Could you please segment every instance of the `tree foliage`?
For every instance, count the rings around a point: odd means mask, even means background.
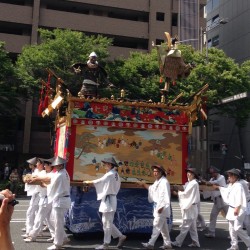
[[[0,140],[2,144],[11,137],[13,129],[15,129],[16,125],[16,113],[18,109],[19,102],[18,97],[20,93],[18,93],[18,83],[15,76],[14,70],[14,66],[6,51],[4,47],[5,43],[0,41],[0,98]]]
[[[75,96],[81,87],[81,79],[70,70],[72,64],[76,62],[85,62],[90,52],[95,51],[99,57],[100,64],[106,67],[110,80],[117,88],[111,91],[107,90],[103,95],[107,97],[113,94],[119,98],[121,88],[126,90],[126,98],[140,100],[147,100],[151,99],[156,102],[160,102],[160,89],[164,85],[159,83],[160,76],[156,48],[149,53],[133,52],[127,59],[121,58],[108,62],[108,48],[111,44],[111,40],[102,36],[88,36],[83,33],[67,30],[62,30],[58,29],[51,31],[39,29],[41,44],[28,46],[24,47],[22,52],[17,61],[17,73],[22,82],[19,87],[29,90],[33,90],[39,87],[40,78],[46,78],[46,68],[51,68],[61,77]],[[195,51],[192,47],[183,45],[179,48],[186,63],[194,63],[195,66],[188,78],[182,79],[178,79],[175,85],[171,85],[168,100],[172,99],[182,92],[184,96],[179,101],[185,104],[188,98],[208,82],[209,88],[205,95],[207,96],[207,106],[210,108],[215,106],[221,111],[236,119],[237,125],[244,126],[249,114],[250,105],[246,105],[249,101],[243,100],[224,105],[217,106],[221,99],[243,92],[249,91],[250,79],[250,62],[248,61],[240,65],[234,62],[231,58],[227,57],[223,51],[215,48],[210,48],[208,52],[208,58],[206,58],[206,52]]]
[[[198,59],[197,63],[198,66],[194,69],[189,78],[190,83],[197,82],[200,84],[205,83],[209,83],[209,89],[206,94],[208,98],[208,103],[207,101],[208,108],[216,107],[220,112],[225,114],[235,119],[237,126],[245,126],[247,119],[248,121],[250,110],[250,101],[247,99],[243,99],[226,104],[220,104],[221,99],[229,97],[240,93],[250,91],[250,74],[249,61],[241,65],[235,63],[233,59],[227,57],[223,51],[215,48],[211,48],[208,52],[208,58],[205,57],[204,53],[195,57]]]
[[[121,59],[109,64],[109,72],[113,72],[110,77],[111,82],[115,84],[119,89],[125,89],[127,97],[131,99],[140,100],[147,100],[151,99],[155,101],[160,98],[159,85],[159,71],[156,51],[155,50],[151,53],[146,54],[137,52],[132,53],[128,59]]]
[[[190,46],[181,45],[179,48],[181,50],[185,63],[193,63],[195,66],[188,78],[177,79],[176,84],[172,83],[168,95],[169,100],[174,99],[178,94],[183,93],[183,97],[178,101],[185,104],[190,98],[190,97],[206,84],[209,84],[209,90],[204,94],[206,97],[206,104],[208,108],[217,108],[219,112],[226,114],[235,119],[238,126],[245,126],[246,122],[249,117],[250,109],[250,101],[245,99],[240,100],[224,105],[219,105],[221,99],[250,90],[250,61],[247,61],[241,65],[238,65],[221,50],[214,48],[210,48],[208,52],[208,58],[206,58],[206,52],[200,53],[200,51],[196,51]],[[133,99],[142,99],[146,100],[151,99],[156,102],[160,102],[160,90],[163,86],[159,82],[159,69],[157,56],[155,48],[151,53],[145,54],[137,52],[131,54],[127,60],[121,60],[109,65],[111,67],[110,72],[112,72],[111,79],[116,85],[127,90],[129,97]]]
[[[111,40],[100,35],[96,36],[88,36],[83,33],[74,31],[57,29],[51,31],[44,29],[39,29],[40,39],[40,44],[36,45],[28,45],[24,47],[17,61],[17,73],[23,84],[20,86],[30,92],[34,91],[40,86],[39,82],[41,78],[46,79],[47,73],[45,69],[50,68],[54,70],[58,75],[59,77],[63,79],[70,90],[75,94],[79,89],[80,84],[79,77],[75,76],[71,68],[71,64],[78,62],[85,62],[90,52],[95,51],[102,60],[108,57],[108,47],[111,43]]]
[[[0,62],[1,60],[0,67],[0,115],[11,115],[16,109],[16,105],[17,99],[16,99],[18,92],[17,94],[17,89],[18,87],[17,82],[14,71],[14,66],[6,51],[4,47],[4,42],[0,42]]]

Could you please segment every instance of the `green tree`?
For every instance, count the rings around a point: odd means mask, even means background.
[[[28,90],[33,90],[41,85],[38,84],[40,78],[46,78],[46,73],[45,68],[51,68],[61,77],[74,95],[79,91],[81,83],[80,77],[74,75],[70,68],[73,63],[79,61],[84,62],[91,51],[95,51],[102,60],[101,64],[106,66],[111,81],[117,88],[111,91],[105,91],[103,95],[107,97],[114,93],[118,98],[121,89],[125,89],[128,99],[147,100],[151,99],[156,102],[160,102],[160,89],[164,85],[159,83],[159,69],[156,48],[149,53],[133,52],[127,59],[121,58],[111,62],[107,62],[108,52],[108,46],[111,45],[111,40],[101,36],[88,36],[82,33],[68,30],[62,30],[58,29],[51,31],[40,29],[41,44],[37,45],[25,46],[17,61],[17,73],[23,83],[19,86]],[[245,63],[241,66],[237,64],[222,51],[215,48],[209,50],[207,59],[205,51],[202,53],[196,51],[190,46],[180,46],[185,63],[193,63],[196,65],[192,71],[188,78],[177,80],[176,84],[171,86],[168,96],[169,101],[182,92],[184,97],[178,101],[185,103],[191,95],[207,83],[209,84],[209,89],[206,93],[207,99],[207,105],[209,108],[217,105],[220,99],[242,92],[249,90],[249,63]],[[240,110],[237,105],[241,105],[241,102],[236,102],[232,105],[217,106],[219,110],[232,116],[236,119],[237,125],[243,126],[248,118],[249,110],[246,108]],[[236,109],[240,112],[231,112]]]
[[[114,62],[109,64],[110,80],[120,89],[125,89],[127,97],[131,99],[140,100],[147,100],[151,99],[157,101],[160,97],[159,86],[159,71],[156,50],[154,50],[150,53],[145,53],[135,52],[131,53],[129,59],[119,59]]]
[[[18,83],[14,71],[14,66],[8,54],[5,49],[5,42],[0,41],[0,97],[0,139],[1,143],[11,142],[9,141],[14,139],[16,129],[17,119],[16,113],[18,109],[19,101],[18,97],[22,94],[16,90],[18,90]]]
[[[18,86],[17,85],[17,81],[14,72],[14,66],[9,57],[4,47],[5,43],[0,41],[0,62],[1,60],[0,69],[0,115],[11,115],[16,109],[16,104],[15,106],[16,98],[18,93],[17,90]]]
[[[201,54],[197,52],[194,52],[194,60],[197,66],[193,70],[190,75],[182,84],[190,85],[193,87],[198,87],[203,85],[208,82],[209,88],[206,94],[208,98],[207,104],[208,108],[212,108],[216,107],[219,112],[226,114],[231,117],[235,119],[237,126],[244,127],[249,117],[250,111],[250,104],[249,100],[241,100],[230,103],[226,105],[219,105],[221,99],[250,90],[250,78],[249,61],[242,65],[235,63],[233,59],[227,57],[223,51],[215,48],[211,48],[208,52],[209,57],[207,58],[205,57],[205,53]]]
[[[39,29],[40,39],[40,44],[36,45],[28,45],[23,48],[22,52],[18,58],[16,65],[17,65],[17,73],[23,84],[20,87],[27,90],[31,94],[40,87],[39,82],[41,78],[46,80],[47,75],[46,68],[50,68],[61,78],[65,81],[65,83],[73,94],[75,94],[79,91],[81,83],[79,76],[75,76],[71,68],[71,65],[76,62],[85,62],[90,52],[94,51],[98,54],[99,58],[104,61],[108,56],[108,48],[111,44],[111,39],[104,37],[100,35],[96,36],[88,36],[80,32],[68,30],[56,29],[51,31],[43,29]]]

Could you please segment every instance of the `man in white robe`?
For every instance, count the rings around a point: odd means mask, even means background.
[[[26,221],[27,219],[27,217],[29,213],[28,212],[29,209],[31,209],[30,207],[34,200],[34,197],[32,197],[34,189],[34,186],[32,185],[30,185],[26,182],[25,177],[26,177],[24,174],[23,179],[23,180],[25,184],[24,191],[27,192],[27,196],[31,196],[31,201],[30,199],[29,207],[26,213]],[[35,158],[28,159],[27,162],[29,165],[29,167],[31,171],[31,175],[34,175],[36,173],[37,169],[36,170],[37,157],[33,157]],[[26,227],[27,221],[26,223],[24,228],[22,228],[23,233],[24,232],[26,232],[27,225]],[[22,236],[26,236],[27,235],[26,233]]]
[[[199,185],[196,179],[198,177],[194,168],[188,168],[187,170],[186,168],[188,182],[186,186],[184,187],[184,191],[178,191],[179,201],[182,214],[183,223],[182,224],[180,229],[180,233],[176,238],[174,242],[172,242],[172,245],[177,247],[181,247],[185,238],[186,238],[187,233],[189,232],[192,240],[192,243],[187,246],[192,247],[200,247],[197,230],[197,225],[198,209],[197,205],[200,201],[200,198]]]
[[[55,249],[61,249],[63,245],[69,242],[69,240],[65,232],[64,227],[64,218],[65,214],[70,207],[71,203],[70,194],[70,179],[68,174],[65,168],[66,160],[62,158],[57,156],[51,164],[51,167],[55,166],[56,172],[52,175],[50,183],[47,187],[48,204],[52,202],[52,212],[54,220],[54,228],[55,232],[53,245],[47,248],[48,250]]]
[[[244,178],[244,175],[241,170],[237,169],[240,173],[240,177],[239,181],[242,185],[246,198],[247,206],[246,210],[246,214],[243,225],[246,229],[249,236],[250,236],[250,198],[249,185],[248,180],[247,182]]]
[[[47,224],[52,237],[50,239],[48,242],[53,242],[54,236],[54,225],[50,219],[51,212],[52,208],[52,203],[48,203],[47,192],[47,188],[46,186],[42,184],[42,182],[46,183],[50,182],[53,174],[50,160],[42,159],[43,163],[44,161],[45,172],[38,174],[38,176],[29,180],[29,183],[40,182],[41,184],[38,188],[40,201],[39,199],[39,208],[36,214],[35,219],[34,225],[32,229],[29,233],[29,237],[23,240],[28,243],[29,242],[37,241],[36,240],[36,238],[42,230],[44,220]]]
[[[210,214],[210,221],[208,229],[208,231],[205,235],[205,237],[210,238],[214,238],[215,236],[215,230],[216,226],[217,218],[221,210],[222,210],[224,214],[226,214],[228,209],[228,206],[224,203],[220,193],[219,191],[215,190],[216,191],[211,191],[210,195],[214,203]],[[226,187],[226,181],[224,176],[219,173],[219,169],[213,166],[211,166],[208,171],[211,176],[211,179],[207,182],[204,183],[207,185],[220,185],[218,186]]]
[[[245,193],[243,187],[239,181],[240,176],[240,172],[236,169],[232,169],[227,171],[228,175],[229,184],[227,188],[223,187],[219,187],[220,192],[225,203],[229,205],[228,211],[226,217],[229,223],[229,232],[231,240],[231,247],[226,250],[239,250],[238,243],[238,236],[246,245],[248,250],[250,250],[250,238],[245,230],[243,230],[243,224],[245,217],[246,213],[246,209],[247,203]]]
[[[114,238],[119,238],[117,247],[121,247],[123,243],[126,239],[126,236],[121,233],[118,229],[113,223],[114,217],[116,211],[117,205],[117,195],[120,189],[121,182],[118,173],[115,169],[118,165],[113,157],[111,158],[106,158],[102,161],[107,172],[104,176],[98,179],[91,181],[84,181],[85,184],[92,184],[95,186],[97,195],[97,200],[101,200],[99,210],[102,214],[102,219],[104,235],[104,240],[102,245],[95,248],[98,249],[109,249],[109,245],[111,241],[111,236]]]
[[[39,192],[39,186],[37,185],[29,185],[28,182],[26,186],[27,196],[31,196],[31,201],[30,199],[29,207],[26,213],[26,233],[23,235],[22,236],[23,238],[27,238],[34,225],[35,217],[37,210],[38,212],[39,206],[39,199],[40,201]],[[33,176],[37,176],[40,174],[45,173],[44,167],[42,161],[35,157],[26,161],[31,165],[36,165],[36,168],[33,170],[32,175]]]
[[[153,218],[154,216],[153,225],[153,229],[151,237],[148,243],[141,243],[147,249],[153,249],[156,241],[161,233],[164,242],[162,248],[165,249],[172,249],[167,220],[170,216],[170,185],[166,177],[166,171],[162,166],[158,165],[152,166],[153,174],[155,178],[155,182],[151,185],[149,185],[143,182],[139,182],[138,184],[149,190],[148,191],[148,201],[153,204]]]

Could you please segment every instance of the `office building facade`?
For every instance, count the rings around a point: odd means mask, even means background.
[[[250,8],[250,0],[239,0],[235,1],[231,0],[208,0],[206,8],[207,16],[207,33],[208,47],[214,46],[222,50],[230,57],[240,64],[247,60],[250,60]],[[215,165],[221,169],[224,170],[231,168],[247,168],[249,172],[250,153],[248,149],[249,148],[250,134],[250,120],[244,128],[238,128],[235,123],[234,119],[220,115],[216,115],[216,111],[212,110],[210,113],[208,123],[208,151],[210,163]]]

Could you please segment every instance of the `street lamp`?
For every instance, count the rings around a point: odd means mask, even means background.
[[[202,42],[204,41],[203,37],[205,34],[205,38],[206,60],[206,65],[208,62],[208,32],[211,31],[216,28],[227,23],[228,23],[228,19],[222,18],[221,18],[216,21],[205,27],[205,31],[202,26],[201,28],[200,41],[200,46],[201,46],[200,50],[202,53],[202,47],[203,49]],[[208,119],[209,113],[209,109],[207,112],[207,124],[205,132],[206,134],[206,140],[207,154],[206,159],[207,157],[207,167],[211,166],[210,165],[210,151],[209,132],[209,122],[210,120]],[[202,121],[201,132],[201,137],[203,141],[203,125],[204,125]],[[203,143],[202,146],[202,150],[203,152],[204,147]]]

